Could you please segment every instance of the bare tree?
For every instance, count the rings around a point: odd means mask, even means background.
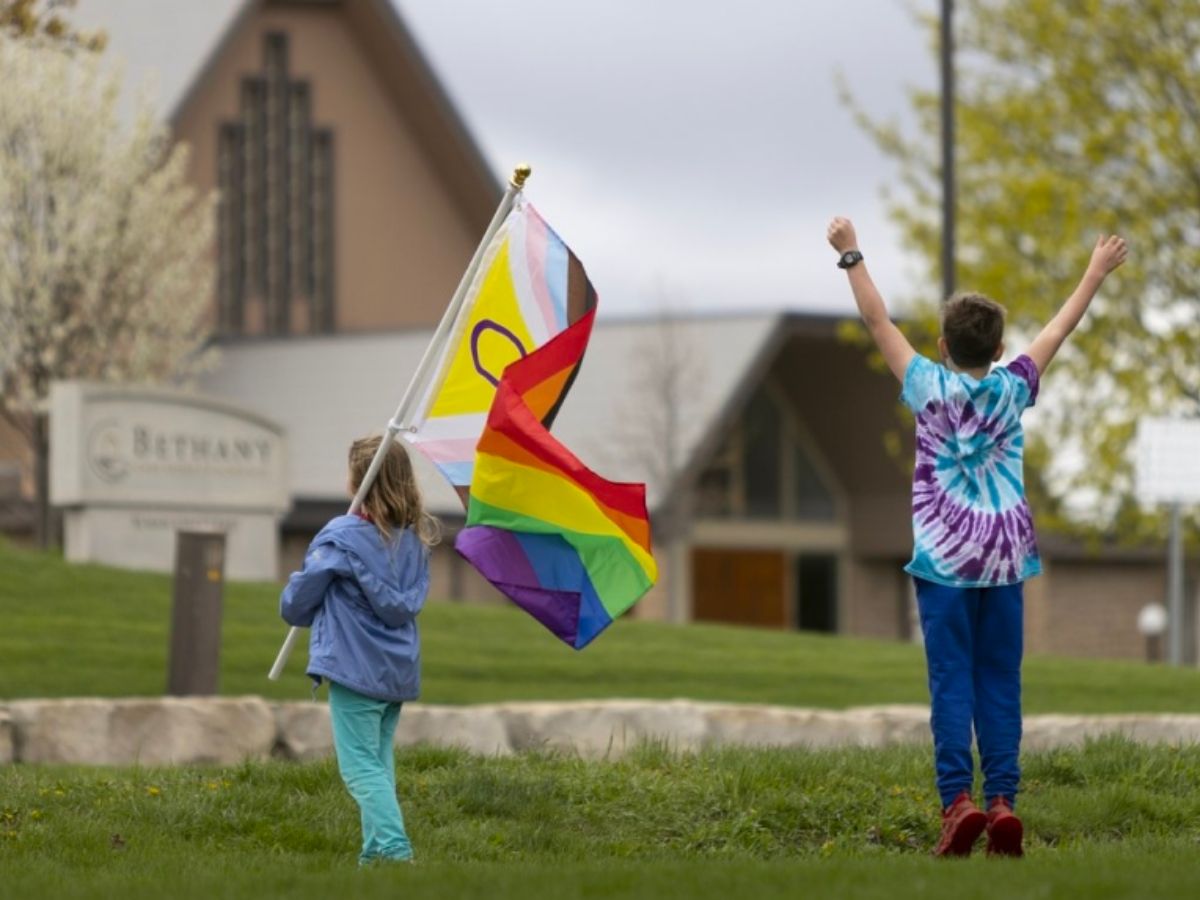
[[[659,308],[650,327],[632,343],[629,353],[629,382],[633,388],[619,400],[617,425],[613,432],[614,454],[633,467],[649,486],[654,540],[668,558],[667,577],[668,619],[682,621],[685,605],[685,541],[693,515],[691,491],[675,489],[678,476],[687,462],[686,454],[699,423],[699,400],[705,388],[706,372],[705,359],[690,337],[686,318],[666,293],[660,295]]]
[[[78,377],[109,382],[149,382],[192,374],[209,364],[207,315],[212,295],[212,198],[201,198],[185,179],[186,149],[171,145],[168,133],[144,101],[125,124],[118,112],[120,80],[95,53],[76,53],[62,41],[12,38],[0,32],[0,281],[0,411],[28,442],[32,451],[37,511],[35,530],[41,544],[49,539],[47,397],[52,380]]]

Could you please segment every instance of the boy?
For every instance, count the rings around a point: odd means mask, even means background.
[[[850,220],[835,217],[826,234],[847,274],[860,314],[889,367],[902,384],[901,399],[916,416],[916,464],[913,476],[914,555],[905,569],[914,579],[927,660],[938,788],[943,808],[943,825],[935,856],[966,856],[986,828],[988,854],[1022,856],[1023,825],[1013,812],[1019,777],[1018,755],[1021,732],[1020,671],[1023,643],[1023,582],[1041,571],[1032,520],[1023,489],[1021,412],[1035,403],[1041,377],[1064,340],[1074,330],[1106,276],[1125,261],[1127,249],[1123,238],[1100,236],[1080,284],[1025,352],[1005,367],[990,368],[1003,354],[1004,307],[978,294],[959,294],[944,303],[938,348],[945,367],[918,355],[889,317],[884,302],[868,273]],[[972,728],[979,746],[987,814],[973,804]]]

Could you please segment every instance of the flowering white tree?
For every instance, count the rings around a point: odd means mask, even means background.
[[[45,400],[52,380],[77,377],[108,382],[147,382],[188,376],[208,365],[209,309],[212,293],[212,198],[201,198],[185,179],[186,150],[171,139],[146,103],[124,117],[119,109],[120,79],[96,53],[78,52],[62,43],[0,36],[0,412],[30,443],[34,464],[39,540],[48,539],[48,442]]]

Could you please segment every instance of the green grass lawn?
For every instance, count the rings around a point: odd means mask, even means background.
[[[229,769],[77,769],[15,766],[0,770],[0,897],[238,898],[419,897],[814,897],[917,898],[1188,897],[1200,890],[1196,848],[1200,835],[1200,748],[1147,748],[1107,739],[1076,750],[1027,755],[1021,805],[1028,835],[1026,860],[935,861],[927,857],[937,829],[929,749],[817,752],[732,749],[680,756],[649,744],[617,762],[589,763],[558,754],[479,759],[453,750],[418,748],[398,754],[398,785],[419,865],[357,871],[358,817],[331,764],[253,763]]]
[[[0,898],[423,897],[451,898],[768,897],[1142,898],[1200,896],[1200,748],[1141,747],[1114,738],[1073,750],[1027,754],[1020,810],[1027,824],[1029,855],[1024,861],[933,861],[927,855],[938,826],[929,747],[816,752],[734,748],[681,756],[648,744],[619,761],[592,763],[553,753],[482,759],[453,749],[415,748],[398,754],[398,783],[419,865],[357,871],[358,820],[332,763],[256,763],[232,768],[88,769],[18,765],[0,768]],[[423,614],[425,700],[458,703],[537,698],[677,697],[835,707],[926,700],[921,650],[900,644],[730,628],[621,621],[583,654],[566,649],[520,611],[440,602]],[[65,565],[60,559],[0,545],[0,694],[6,697],[156,695],[163,690],[171,584],[167,577]],[[1026,665],[1026,708],[1030,711],[1200,710],[1200,673],[1133,664],[1033,658]],[[307,698],[301,652],[277,685],[264,678],[285,629],[277,617],[277,585],[234,584],[227,589],[222,656],[222,691]]]
[[[621,619],[582,653],[565,647],[525,614],[508,606],[480,606],[434,601],[422,615],[424,701],[440,703],[468,703],[506,700],[625,697],[702,699],[825,707],[928,702],[921,649],[901,643],[703,625],[677,626]],[[18,550],[0,541],[0,697],[103,696],[158,695],[164,691],[171,589],[170,577],[88,566],[69,566],[56,556]],[[1200,711],[1200,672],[1120,662],[1030,658],[1025,667],[1026,712]],[[265,676],[286,630],[277,613],[277,584],[229,584],[226,591],[220,686],[222,693],[307,698],[303,650],[294,656],[283,680],[273,684]]]

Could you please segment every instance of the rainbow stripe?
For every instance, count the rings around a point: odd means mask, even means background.
[[[572,647],[583,648],[654,585],[658,573],[652,553],[644,485],[610,482],[595,474],[550,434],[546,424],[565,397],[585,351],[595,317],[594,309],[525,358],[508,366],[501,379],[478,445],[469,495],[467,525],[456,540],[456,549],[502,592]]]

